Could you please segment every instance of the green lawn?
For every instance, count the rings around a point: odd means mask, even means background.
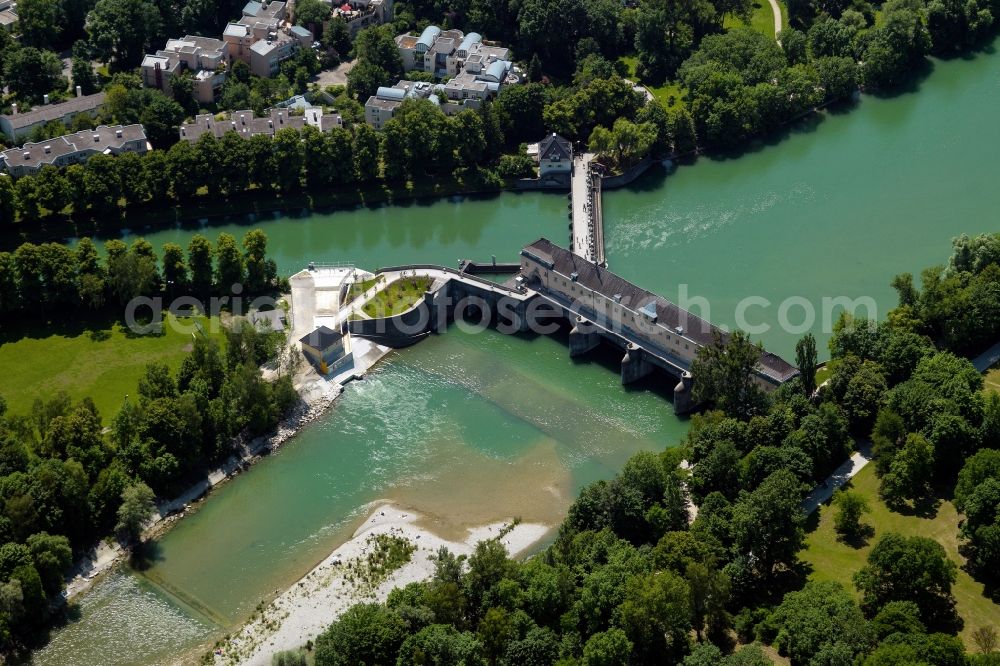
[[[993,391],[1000,392],[1000,368],[992,368],[985,373],[984,379],[985,389]]]
[[[830,378],[836,366],[837,361],[833,360],[828,361],[822,366],[817,369],[815,380],[817,387]]]
[[[684,97],[685,91],[682,85],[678,82],[667,82],[666,84],[657,87],[646,85],[655,98],[666,108],[670,108],[675,106],[683,108],[685,105]],[[636,56],[623,56],[618,59],[625,65],[627,72],[627,77],[631,80],[638,83],[643,83],[636,77],[636,69],[638,62]]]
[[[770,37],[775,38],[773,20],[773,14],[768,0],[754,0],[752,13],[749,27]],[[729,29],[747,26],[741,19],[728,15],[724,19],[724,28]],[[788,29],[788,12],[783,0],[778,1],[782,14],[781,29]]]
[[[432,279],[425,277],[409,277],[396,280],[380,291],[362,307],[364,313],[373,318],[391,316],[402,312],[408,309],[423,298],[424,292],[432,285]]]
[[[807,547],[801,554],[801,558],[812,567],[811,580],[835,580],[854,592],[852,575],[863,566],[870,548],[883,533],[890,532],[933,538],[944,547],[949,557],[961,567],[965,561],[958,551],[958,529],[959,517],[951,502],[942,502],[934,518],[924,518],[892,512],[878,497],[878,482],[873,465],[869,464],[853,479],[853,488],[865,496],[872,508],[872,512],[864,517],[864,522],[873,527],[875,533],[865,546],[857,549],[838,540],[833,527],[833,512],[828,504],[819,509],[820,516],[817,528],[807,535]],[[953,592],[957,602],[957,610],[965,623],[961,635],[969,650],[976,649],[971,639],[972,632],[986,624],[1000,629],[1000,607],[983,596],[983,585],[975,581],[960,568]]]
[[[0,393],[6,400],[11,413],[28,413],[35,398],[51,397],[56,391],[65,390],[75,401],[89,396],[95,403],[105,423],[110,423],[126,396],[135,394],[138,380],[146,364],[153,361],[164,362],[176,369],[190,348],[191,334],[180,332],[165,322],[162,335],[136,336],[125,332],[119,324],[108,327],[42,335],[28,334],[14,341],[0,343]],[[207,332],[210,328],[205,317],[177,319],[168,314],[169,321],[178,321],[186,327],[193,327],[195,318]]]
[[[350,287],[347,294],[345,302],[349,303],[366,292],[378,282],[384,279],[384,276],[379,275],[372,278],[353,283]]]

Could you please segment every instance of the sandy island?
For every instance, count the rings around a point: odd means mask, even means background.
[[[434,572],[432,557],[442,545],[457,554],[471,554],[478,542],[497,537],[508,523],[502,521],[469,529],[465,541],[448,541],[417,525],[422,515],[388,504],[378,505],[349,540],[335,550],[311,571],[267,606],[265,610],[230,638],[215,654],[216,665],[241,664],[249,666],[269,666],[274,652],[297,648],[314,639],[350,606],[361,601],[384,601],[393,588],[428,579]],[[394,535],[408,540],[417,547],[410,560],[373,589],[361,587],[349,580],[348,563],[363,561],[372,549],[372,537],[379,534]],[[544,537],[551,528],[544,524],[518,523],[503,535],[501,541],[512,557],[521,554]]]

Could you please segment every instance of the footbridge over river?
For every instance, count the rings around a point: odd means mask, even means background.
[[[713,344],[719,335],[724,340],[727,333],[669,301],[631,283],[598,264],[542,238],[521,250],[518,275],[502,285],[467,272],[428,264],[387,267],[379,270],[390,282],[400,277],[425,276],[433,279],[422,300],[404,312],[388,317],[348,321],[350,333],[387,346],[400,347],[412,344],[437,331],[443,331],[455,319],[476,319],[489,323],[505,333],[529,332],[552,333],[562,324],[569,328],[569,352],[572,357],[586,354],[605,342],[622,349],[621,380],[626,385],[656,372],[672,377],[674,385],[674,411],[683,414],[697,407],[692,398],[691,365],[701,347]],[[773,353],[764,352],[755,371],[755,382],[768,391],[797,376],[799,370]]]

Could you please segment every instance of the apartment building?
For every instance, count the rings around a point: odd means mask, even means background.
[[[63,167],[84,162],[94,155],[99,154],[118,155],[127,152],[132,152],[142,154],[151,150],[143,126],[139,124],[132,125],[100,126],[93,130],[87,130],[35,143],[26,143],[22,147],[10,149],[2,153],[2,162],[7,172],[15,178],[36,172],[46,164],[58,167]]]
[[[44,103],[34,109],[26,111],[20,111],[16,103],[12,105],[12,113],[0,116],[0,129],[9,141],[16,141],[28,135],[36,128],[44,125],[49,122],[58,121],[68,125],[79,115],[85,114],[90,117],[95,117],[103,107],[105,100],[105,94],[101,92],[90,95],[83,95],[77,86],[77,96],[65,102],[50,104],[48,100],[48,95],[44,95]]]
[[[289,128],[300,130],[307,126],[312,126],[322,131],[328,131],[335,127],[343,127],[343,121],[340,115],[335,113],[324,113],[322,107],[308,107],[302,115],[291,114],[287,109],[277,108],[269,109],[266,116],[257,118],[252,110],[244,110],[231,112],[221,119],[212,114],[199,114],[192,123],[183,123],[179,129],[180,139],[194,144],[203,135],[207,133],[213,134],[217,138],[221,138],[228,132],[232,131],[247,139],[257,135],[273,136],[282,129]]]
[[[191,71],[194,79],[193,96],[199,103],[210,104],[216,99],[226,79],[226,73],[222,65],[229,62],[229,45],[221,40],[206,37],[189,35],[182,38],[168,40],[164,49],[145,56],[141,66],[143,82],[145,86],[159,89],[168,95],[172,95],[171,79],[184,71]]]

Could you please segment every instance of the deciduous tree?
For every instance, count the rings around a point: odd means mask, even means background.
[[[696,402],[712,402],[727,413],[738,418],[747,419],[762,410],[766,403],[766,397],[754,379],[757,366],[763,353],[762,345],[752,343],[747,335],[736,329],[726,341],[717,333],[713,344],[700,348],[690,370],[694,379],[694,392],[693,397]]]
[[[145,483],[140,482],[129,486],[123,491],[119,508],[117,513],[118,519],[116,530],[120,532],[131,542],[140,542],[143,528],[148,521],[153,517],[155,510],[154,500],[155,496],[153,492]]]
[[[942,546],[932,539],[916,536],[909,537],[894,533],[887,533],[881,537],[869,553],[866,565],[854,575],[854,583],[862,594],[862,607],[872,615],[880,608],[891,601],[912,601],[920,608],[922,620],[930,627],[938,627],[952,622],[954,618],[954,599],[950,591],[956,579],[957,566],[948,559]]]

